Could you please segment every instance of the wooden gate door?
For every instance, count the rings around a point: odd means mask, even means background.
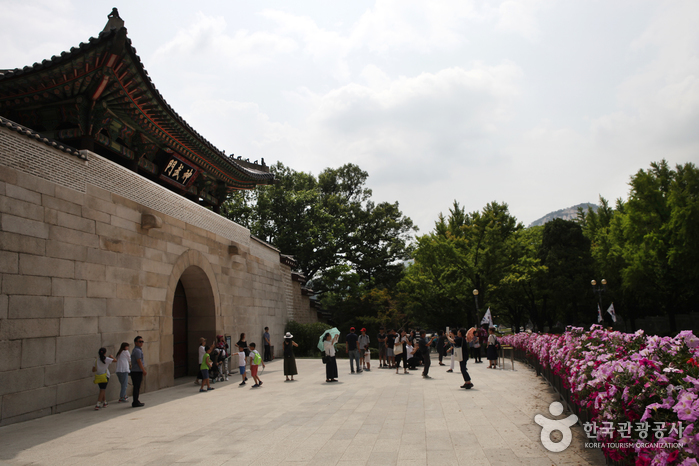
[[[184,377],[188,375],[188,369],[187,360],[188,352],[187,329],[187,302],[183,284],[179,281],[174,295],[173,306],[173,342],[174,378]]]

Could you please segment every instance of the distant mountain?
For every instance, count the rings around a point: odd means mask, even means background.
[[[588,203],[582,203],[577,205],[563,209],[558,210],[550,213],[531,223],[529,226],[539,226],[544,224],[554,219],[559,218],[566,220],[573,220],[577,219],[578,208],[582,207],[584,211],[589,210],[587,209],[592,207],[593,211],[597,211],[598,207],[596,204]]]

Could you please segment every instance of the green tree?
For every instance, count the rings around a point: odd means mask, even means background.
[[[469,214],[455,201],[446,218],[441,213],[433,232],[419,238],[417,248],[414,254],[415,263],[408,270],[401,284],[402,291],[412,299],[406,304],[408,316],[435,326],[462,324],[476,325],[481,317],[475,314],[473,289],[479,289],[480,304],[485,308],[489,303],[489,294],[518,259],[516,233],[524,228],[509,212],[507,205],[494,202],[487,204],[482,211]]]
[[[603,296],[603,307],[608,307],[610,303],[614,303],[616,314],[631,321],[632,326],[635,317],[640,317],[641,313],[637,301],[632,294],[624,293],[623,285],[622,272],[626,267],[625,251],[627,243],[624,230],[625,216],[625,204],[623,200],[617,199],[616,208],[611,208],[607,199],[600,197],[600,205],[596,212],[590,209],[587,213],[580,212],[579,217],[584,234],[591,240],[591,253],[593,258],[595,273],[593,278],[599,281],[606,278],[607,284],[606,291]],[[606,309],[602,309],[605,320],[609,319]]]
[[[698,296],[699,272],[699,245],[696,240],[699,230],[699,171],[694,164],[677,165],[673,171],[666,161],[651,163],[649,170],[640,170],[631,178],[629,195],[626,203],[618,199],[615,209],[610,208],[607,201],[601,198],[602,206],[597,213],[589,212],[581,217],[586,236],[591,240],[592,253],[598,274],[608,279],[608,296],[615,301],[615,308],[631,321],[634,328],[634,317],[662,313],[667,314],[672,332],[677,331],[675,313],[692,311]]]
[[[625,292],[634,294],[647,313],[653,309],[660,310],[668,315],[672,332],[677,330],[675,313],[689,311],[697,300],[699,277],[699,245],[696,240],[699,229],[699,172],[694,164],[677,165],[673,171],[664,159],[658,163],[652,163],[649,170],[640,170],[630,181],[631,190],[622,220],[625,240],[624,255],[626,265],[622,271],[623,287]]]
[[[590,247],[590,241],[583,233],[583,229],[579,223],[560,219],[554,219],[544,225],[542,240],[539,256],[542,265],[547,267],[548,272],[542,285],[545,310],[540,319],[545,319],[551,329],[558,320],[565,325],[587,323],[592,322],[596,314],[595,298],[590,289],[590,281],[594,275],[594,270]]]
[[[271,170],[277,179],[276,185],[259,187],[252,193],[233,193],[221,210],[227,217],[249,228],[252,234],[270,243],[286,254],[292,255],[297,260],[299,269],[319,293],[331,290],[340,292],[334,277],[348,273],[357,274],[357,282],[377,286],[388,286],[397,282],[402,271],[402,261],[409,257],[411,249],[411,233],[416,230],[410,218],[403,216],[397,203],[374,203],[371,199],[372,191],[365,186],[369,174],[355,165],[349,163],[337,169],[327,168],[317,178],[311,174],[295,171],[278,162]]]
[[[516,254],[506,273],[497,285],[491,287],[495,305],[516,330],[522,327],[531,319],[536,330],[543,329],[543,319],[539,317],[545,315],[542,286],[546,283],[547,266],[542,265],[538,254],[541,248],[544,226],[535,226],[517,231],[513,240],[517,245],[512,249]]]

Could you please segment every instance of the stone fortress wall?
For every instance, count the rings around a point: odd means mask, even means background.
[[[89,405],[95,402],[98,388],[93,384],[91,369],[100,347],[115,355],[121,342],[132,342],[137,333],[145,338],[144,351],[148,369],[144,387],[148,392],[174,385],[173,332],[173,302],[177,285],[181,282],[187,298],[187,321],[188,371],[193,375],[199,336],[211,342],[216,334],[231,335],[234,343],[241,332],[247,333],[247,341],[261,344],[263,328],[269,326],[276,356],[280,356],[284,325],[292,318],[306,323],[318,319],[306,296],[302,296],[300,282],[292,280],[290,266],[281,262],[279,251],[251,237],[248,230],[92,152],[82,152],[87,161],[4,127],[0,127],[0,426]],[[119,384],[114,375],[108,389],[108,399],[117,399]]]

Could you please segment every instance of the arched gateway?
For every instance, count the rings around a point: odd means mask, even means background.
[[[165,365],[172,371],[173,378],[195,375],[197,370],[199,338],[206,337],[208,343],[212,343],[215,337],[217,325],[217,318],[220,314],[220,302],[216,278],[209,262],[202,254],[194,250],[188,250],[179,257],[170,276],[167,293],[166,312],[171,314],[163,319],[169,325],[163,325],[161,330],[163,358],[168,358],[171,344],[172,361]]]
[[[213,341],[216,333],[249,332],[257,340],[268,325],[278,350],[287,321],[316,322],[319,314],[311,305],[300,274],[292,274],[296,261],[251,235],[249,230],[215,213],[230,192],[276,182],[268,167],[229,156],[196,133],[166,102],[150,80],[118,14],[114,9],[103,32],[78,46],[32,66],[0,72],[0,195],[1,204],[0,249],[2,280],[0,302],[0,426],[93,404],[95,391],[90,370],[98,347],[115,354],[121,343],[142,335],[148,371],[141,391],[149,392],[173,385],[175,376],[194,375],[199,337]],[[119,396],[119,383],[113,382],[106,391],[109,401]]]

